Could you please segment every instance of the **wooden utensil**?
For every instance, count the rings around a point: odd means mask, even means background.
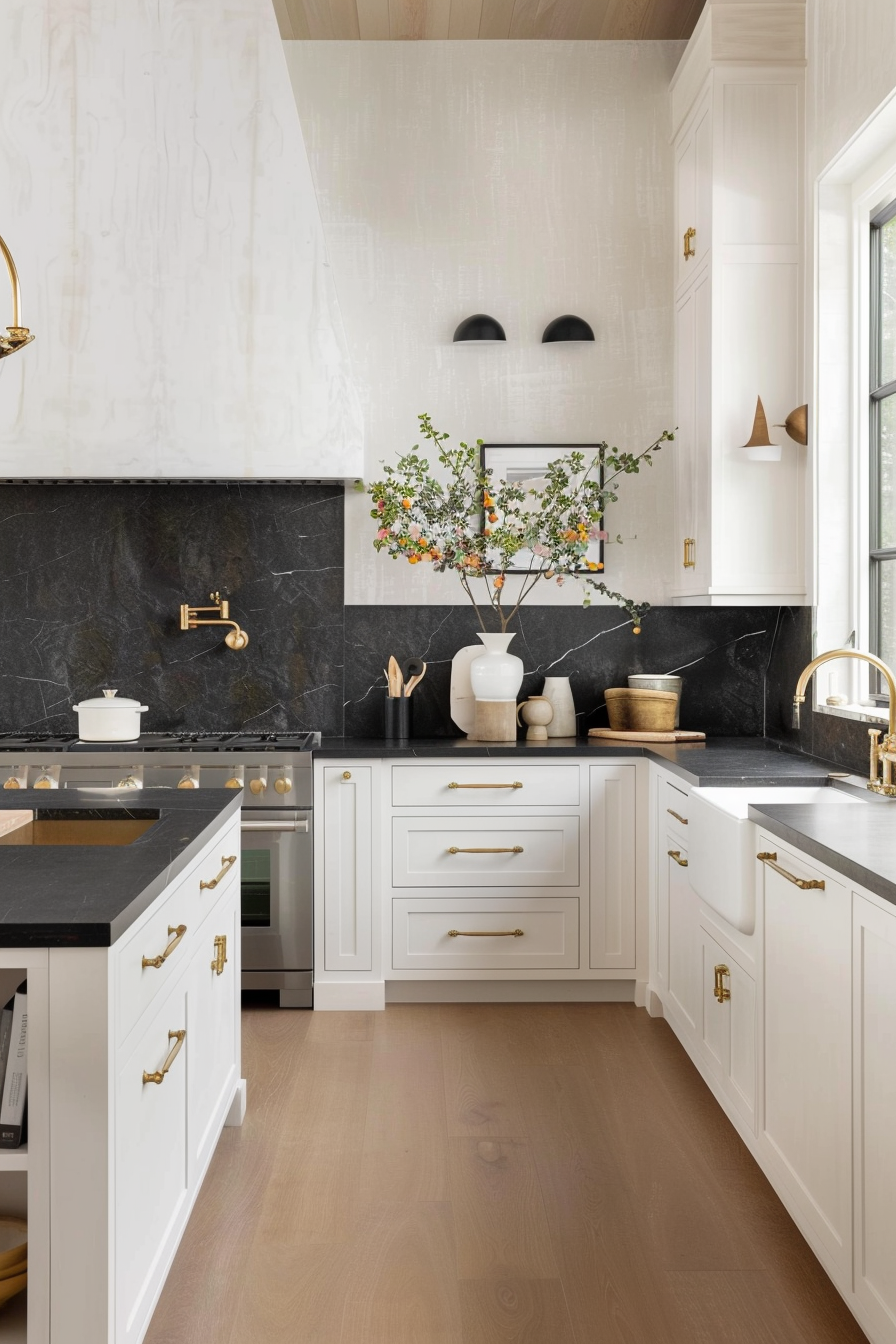
[[[390,698],[396,698],[401,697],[403,689],[403,679],[400,667],[394,656],[390,656],[388,664],[388,671],[389,693]]]
[[[413,678],[422,676],[425,671],[426,665],[421,659],[414,658],[406,661],[402,666],[402,672],[405,684],[406,686]]]
[[[414,689],[423,679],[426,673],[427,667],[427,663],[423,662],[418,664],[422,669],[420,672],[412,676],[405,686],[404,695],[408,698]]]

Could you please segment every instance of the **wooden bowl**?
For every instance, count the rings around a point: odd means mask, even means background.
[[[20,1264],[27,1259],[27,1221],[21,1218],[9,1216],[0,1217],[0,1274]]]
[[[0,1305],[4,1304],[23,1290],[27,1285],[27,1272],[22,1272],[17,1275],[1,1280],[0,1281]]]
[[[606,690],[605,695],[610,727],[614,731],[638,731],[665,732],[674,730],[678,695],[673,692],[628,688],[615,688]]]
[[[0,1272],[0,1284],[7,1279],[26,1273],[28,1263],[26,1259]]]

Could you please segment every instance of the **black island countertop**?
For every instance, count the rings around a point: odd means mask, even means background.
[[[80,791],[27,790],[0,792],[0,821],[4,811],[29,811],[36,813],[144,815],[158,812],[158,820],[133,842],[125,845],[0,845],[0,947],[99,947],[112,945],[201,851],[221,824],[240,810],[242,794],[214,790],[182,791],[144,788],[138,796],[79,797]]]
[[[739,787],[826,783],[830,774],[838,772],[838,767],[827,761],[793,752],[768,738],[708,738],[704,742],[631,744],[621,740],[582,738],[552,738],[544,742],[489,743],[460,738],[413,738],[399,743],[382,739],[324,738],[313,754],[318,759],[455,759],[464,756],[533,761],[546,758],[578,757],[596,760],[627,757],[652,759],[695,786]]]

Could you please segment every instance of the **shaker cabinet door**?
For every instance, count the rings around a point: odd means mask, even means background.
[[[590,965],[592,969],[628,969],[636,966],[635,905],[636,797],[636,769],[634,765],[608,766],[590,767]]]
[[[198,932],[190,974],[191,994],[190,1050],[187,1061],[189,1097],[189,1173],[191,1186],[200,1180],[217,1142],[224,1116],[239,1081],[240,937],[239,892],[237,888],[203,924]]]
[[[353,765],[349,770],[340,766],[326,767],[323,772],[323,858],[325,923],[324,936],[325,970],[371,970],[372,963],[372,769]]]

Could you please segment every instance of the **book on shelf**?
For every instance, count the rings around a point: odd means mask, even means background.
[[[6,1012],[10,1011],[9,1036],[6,1058],[3,1062],[3,1080],[0,1098],[0,1149],[18,1148],[25,1139],[25,1111],[27,1091],[27,1037],[28,1033],[27,982],[22,983],[0,1017],[0,1043],[1,1047]]]
[[[0,1099],[2,1099],[2,1093],[8,1061],[11,1035],[14,1000],[14,996],[0,1011]]]

